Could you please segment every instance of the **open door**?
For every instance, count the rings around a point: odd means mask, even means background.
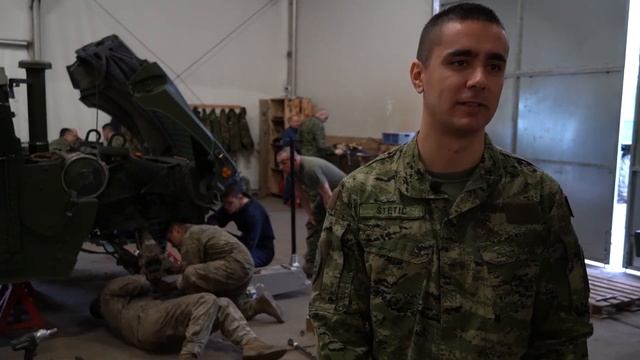
[[[640,145],[638,144],[640,127],[640,113],[639,109],[640,103],[640,80],[637,85],[636,96],[636,100],[631,149],[631,158],[629,172],[627,201],[627,222],[625,243],[624,266],[634,270],[640,270]]]

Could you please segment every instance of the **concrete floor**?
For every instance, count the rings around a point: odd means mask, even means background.
[[[33,282],[38,294],[36,300],[46,319],[48,327],[58,327],[59,333],[40,345],[37,359],[45,360],[78,359],[90,360],[113,359],[175,359],[177,354],[161,354],[145,352],[129,346],[106,330],[102,322],[94,319],[88,314],[89,302],[109,279],[125,274],[110,257],[102,255],[92,255],[81,253],[75,269],[70,278],[64,280]],[[640,312],[633,313],[627,312],[608,319],[593,319],[595,333],[589,340],[590,359],[635,360],[640,358]],[[293,338],[313,352],[315,345],[314,337],[305,332],[305,320],[310,291],[305,290],[276,298],[285,312],[286,324],[277,324],[267,317],[259,316],[249,323],[261,339],[284,347],[288,338]],[[268,198],[261,200],[270,212],[276,235],[276,257],[273,264],[288,264],[290,256],[290,225],[289,210],[277,198]],[[238,349],[214,334],[201,359],[240,359],[240,353]],[[304,254],[305,216],[303,211],[297,211],[298,254]],[[0,359],[22,359],[22,353],[12,352],[9,346],[9,338],[0,336]],[[290,351],[283,359],[307,359],[295,351]]]

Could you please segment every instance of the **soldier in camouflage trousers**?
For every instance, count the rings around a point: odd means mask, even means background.
[[[421,128],[415,139],[376,159],[345,178],[332,197],[319,246],[319,267],[314,279],[310,315],[317,329],[320,359],[587,359],[586,339],[592,334],[588,303],[589,290],[583,254],[571,222],[572,213],[562,189],[555,180],[526,161],[493,146],[484,130],[496,111],[504,78],[508,46],[503,26],[493,11],[481,5],[461,4],[446,8],[427,23],[420,41],[417,59],[411,65],[411,81],[423,100]]]
[[[183,274],[178,286],[183,292],[189,294],[203,292],[209,292],[217,296],[227,297],[233,300],[240,309],[248,321],[259,314],[267,314],[280,323],[284,322],[281,312],[272,296],[265,292],[255,299],[248,299],[245,294],[252,278],[254,267],[252,257],[246,246],[233,236],[217,226],[207,225],[194,225],[179,223],[173,223],[170,228],[167,235],[168,240],[180,251],[182,262],[177,270]]]
[[[165,300],[152,296],[152,286],[142,275],[117,278],[109,282],[101,294],[98,308],[92,305],[94,314],[104,318],[112,330],[130,344],[143,349],[158,351],[174,351],[180,348],[179,360],[197,359],[205,346],[212,332],[219,329],[225,337],[235,344],[243,348],[243,359],[278,359],[286,353],[286,349],[267,344],[261,341],[250,328],[240,312],[229,299],[217,297],[208,293],[201,293]]]

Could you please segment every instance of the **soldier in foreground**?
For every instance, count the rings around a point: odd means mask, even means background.
[[[304,256],[305,262],[302,268],[308,278],[312,277],[314,271],[317,247],[326,214],[326,209],[333,192],[345,175],[339,168],[325,160],[317,157],[307,156],[301,156],[295,152],[293,161],[291,161],[290,147],[284,147],[276,156],[277,162],[287,178],[293,167],[296,181],[296,193],[300,195],[301,202],[308,216],[306,224],[307,232],[306,242],[307,250]]]
[[[309,312],[317,330],[321,359],[587,359],[586,339],[592,334],[588,304],[588,285],[582,250],[571,224],[571,210],[559,184],[530,163],[493,146],[484,129],[494,115],[502,89],[509,47],[503,26],[493,11],[481,5],[464,3],[444,9],[425,25],[410,72],[411,82],[423,101],[420,131],[414,140],[384,155],[348,176],[334,193],[319,246],[320,262]]]
[[[170,351],[180,349],[179,360],[197,359],[205,346],[212,332],[218,330],[234,344],[242,347],[243,359],[268,360],[278,359],[286,353],[286,349],[262,342],[250,328],[240,312],[229,299],[217,297],[208,293],[195,294],[164,300],[152,296],[152,285],[141,275],[116,278],[109,282],[102,292],[98,303],[92,304],[92,312],[95,316],[104,318],[112,331],[121,336],[126,342],[143,349],[157,351]]]
[[[182,272],[182,276],[178,286],[182,292],[189,294],[204,292],[209,292],[215,295],[232,299],[240,309],[248,321],[259,314],[267,314],[280,323],[284,322],[281,312],[272,296],[265,292],[253,301],[245,296],[253,274],[254,264],[251,255],[246,247],[240,241],[230,234],[217,226],[207,225],[195,225],[180,223],[173,223],[167,232],[167,239],[179,250],[182,260],[177,272]]]

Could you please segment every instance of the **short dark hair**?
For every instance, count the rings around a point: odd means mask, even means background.
[[[291,146],[284,146],[277,152],[276,157],[280,157],[281,155],[285,155],[285,154],[289,157],[290,157],[291,151]],[[294,147],[293,155],[294,153],[294,159],[299,157],[300,156]]]
[[[109,129],[113,130],[113,127],[111,123],[109,122],[107,123],[106,123],[102,126],[102,130],[104,130],[108,128],[111,128]]]
[[[248,179],[239,176],[231,179],[225,184],[225,188],[222,195],[223,199],[233,196],[244,195],[248,197],[250,196],[248,193]]]
[[[481,21],[497,25],[504,30],[503,24],[493,10],[483,5],[472,3],[462,3],[447,8],[434,15],[425,25],[422,30],[420,38],[416,57],[422,64],[426,64],[436,43],[436,37],[442,25],[450,22],[461,21]]]
[[[59,133],[59,137],[63,137],[64,136],[69,132],[72,130],[69,128],[64,127],[63,129],[62,127]]]

